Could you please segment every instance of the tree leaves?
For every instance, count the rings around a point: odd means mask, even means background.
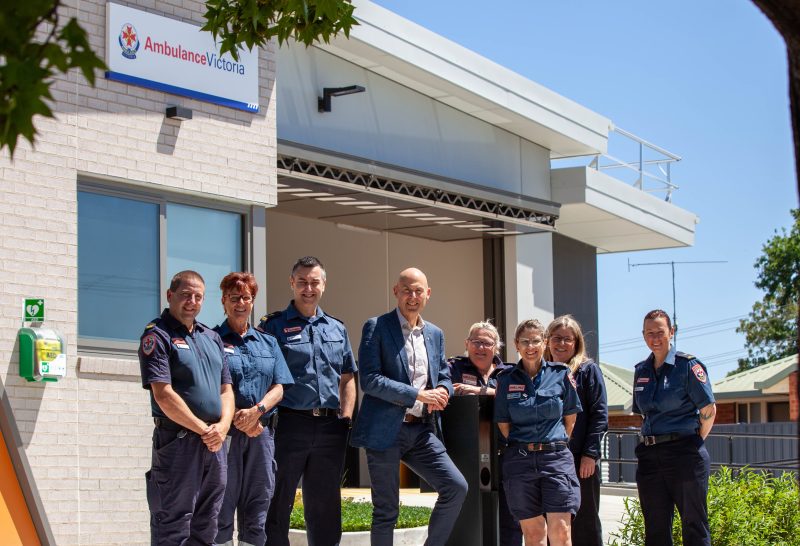
[[[762,254],[755,262],[758,275],[755,285],[766,292],[764,300],[755,303],[748,317],[742,320],[736,331],[745,334],[748,358],[739,360],[739,367],[731,373],[736,373],[797,353],[797,335],[798,299],[800,295],[800,208],[791,211],[795,223],[788,234],[784,228],[762,246]]]
[[[354,8],[348,0],[207,0],[206,5],[207,10],[205,17],[207,21],[202,30],[210,31],[218,42],[221,54],[230,53],[234,59],[238,59],[238,48],[241,44],[250,49],[256,46],[262,46],[275,37],[280,45],[291,39],[309,46],[319,40],[327,43],[340,32],[349,37],[350,28],[358,23],[353,16]]]
[[[5,61],[0,67],[0,149],[8,147],[12,159],[20,136],[33,144],[36,132],[33,120],[36,115],[53,118],[53,113],[48,103],[52,101],[50,90],[54,77],[77,67],[90,84],[94,85],[96,69],[103,69],[105,65],[90,48],[86,33],[74,18],[61,27],[58,14],[59,1],[45,0],[28,0],[17,5],[14,10],[3,10],[0,14],[0,58]],[[37,37],[37,31],[46,33],[43,39]]]

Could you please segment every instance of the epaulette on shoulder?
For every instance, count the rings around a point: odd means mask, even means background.
[[[678,351],[677,351],[675,356],[679,356],[688,360],[697,360],[697,357],[691,354],[685,353]]]
[[[155,327],[157,323],[153,322],[149,322],[145,327],[145,331],[149,330]]]
[[[344,322],[340,319],[323,311],[323,314],[327,317],[331,318],[340,323],[344,326]]]
[[[466,358],[464,355],[455,355],[453,356],[448,358],[447,361],[451,365],[457,362],[464,361],[462,360]]]
[[[276,311],[271,313],[270,313],[261,317],[260,322],[260,323],[264,323],[277,317],[283,312],[281,311]]]

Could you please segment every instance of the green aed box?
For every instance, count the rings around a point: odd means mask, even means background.
[[[20,375],[29,381],[46,381],[53,382],[66,375],[67,360],[66,355],[66,344],[60,333],[54,329],[35,327],[22,327],[18,332],[20,363]]]

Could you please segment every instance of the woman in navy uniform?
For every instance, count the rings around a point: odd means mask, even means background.
[[[636,479],[645,525],[645,546],[663,546],[672,544],[672,522],[676,505],[681,516],[683,543],[687,546],[707,546],[711,545],[706,502],[710,469],[710,461],[704,442],[713,425],[716,409],[710,383],[705,366],[693,356],[677,351],[671,342],[674,332],[669,316],[662,310],[653,310],[644,317],[643,334],[645,342],[652,353],[635,367],[633,412],[644,416],[639,442],[635,450],[638,461]]]
[[[266,540],[265,527],[267,514],[275,485],[274,436],[276,405],[282,398],[284,385],[293,385],[293,379],[275,338],[251,326],[249,322],[258,288],[255,278],[251,273],[234,272],[224,277],[220,284],[223,305],[227,319],[214,329],[221,336],[233,383],[236,411],[229,433],[230,444],[228,454],[228,480],[218,522],[218,532],[215,543],[232,546],[234,513],[238,512],[238,545],[264,546]]]
[[[498,331],[492,323],[487,320],[472,324],[465,342],[465,355],[448,359],[455,395],[481,395],[496,396],[497,376],[501,371],[514,367],[503,363],[499,356],[502,345]],[[501,480],[500,484],[498,504],[500,546],[522,546],[522,535],[519,523],[514,519],[509,510]]]
[[[598,365],[586,355],[585,343],[580,324],[570,315],[564,315],[552,320],[546,331],[547,345],[545,352],[545,360],[567,364],[575,379],[582,410],[577,416],[569,443],[579,480],[581,492],[581,505],[571,525],[572,544],[583,546],[603,546],[602,529],[599,513],[600,491],[600,476],[596,465],[601,455],[601,440],[608,427],[607,394],[602,374]]]
[[[501,433],[508,439],[508,445],[502,456],[502,468],[508,505],[512,513],[520,522],[526,545],[545,545],[548,539],[552,546],[571,546],[570,522],[580,505],[580,490],[572,455],[568,448],[568,440],[581,407],[573,378],[565,364],[548,362],[543,359],[545,347],[545,329],[539,321],[532,319],[519,324],[515,333],[515,344],[521,358],[516,366],[499,374],[495,403],[495,418]]]

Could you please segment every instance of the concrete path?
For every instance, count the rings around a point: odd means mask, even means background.
[[[610,486],[601,488],[600,515],[603,528],[604,543],[608,543],[611,532],[616,531],[621,525],[620,521],[624,512],[624,497],[629,496],[636,496],[636,488]],[[400,502],[409,506],[424,506],[433,507],[437,497],[436,493],[422,493],[417,489],[400,489]],[[342,489],[342,497],[350,497],[357,501],[371,499],[370,489]]]

